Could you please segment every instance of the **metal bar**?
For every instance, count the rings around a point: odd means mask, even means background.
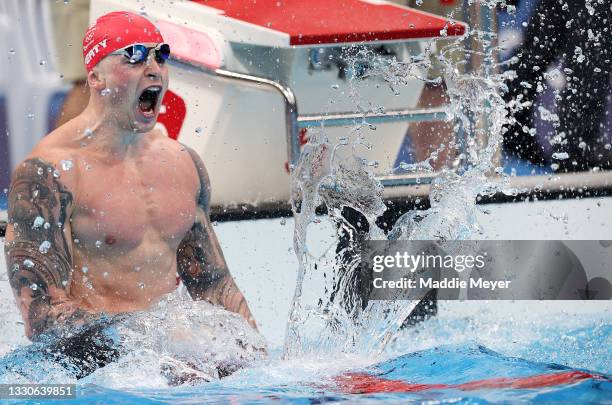
[[[206,74],[213,75],[224,79],[251,84],[259,86],[265,86],[276,91],[283,96],[285,107],[285,118],[288,162],[291,170],[298,161],[300,154],[300,148],[297,123],[298,113],[297,101],[294,92],[288,87],[276,81],[263,77],[240,73],[222,69],[215,69],[174,58],[170,61],[172,65],[181,66],[185,66]]]
[[[378,114],[367,114],[350,112],[346,112],[324,115],[306,115],[297,117],[297,123],[299,128],[306,128],[319,126],[322,124],[329,127],[346,126],[361,122],[366,122],[371,124],[388,123],[403,121],[441,121],[447,119],[448,115],[443,107],[429,109],[411,110],[404,109],[398,110],[391,110]]]
[[[300,152],[300,147],[297,120],[298,122],[298,112],[297,101],[294,93],[290,88],[270,79],[230,71],[222,69],[215,69],[215,74],[220,77],[233,80],[248,82],[265,85],[274,89],[282,95],[285,102],[286,137],[287,145],[287,152],[289,168],[291,172],[299,160]]]
[[[430,173],[426,175],[408,175],[410,174],[402,175],[398,175],[378,176],[377,178],[381,183],[385,187],[411,186],[415,185],[424,184],[430,184],[437,174],[434,173]]]
[[[448,115],[444,107],[440,107],[428,109],[409,110],[405,109],[391,110],[378,114],[368,114],[349,112],[321,115],[311,115],[299,116],[297,102],[295,95],[289,87],[270,79],[222,69],[213,69],[176,59],[171,59],[171,64],[195,69],[200,72],[237,82],[242,82],[259,86],[264,86],[273,89],[282,95],[285,103],[285,111],[287,147],[287,153],[290,170],[292,170],[298,162],[300,156],[299,129],[319,126],[323,124],[330,127],[349,125],[364,121],[371,124],[388,123],[403,121],[439,121],[447,119]],[[392,186],[426,184],[431,183],[432,176],[425,176],[395,175],[378,177],[384,186]]]

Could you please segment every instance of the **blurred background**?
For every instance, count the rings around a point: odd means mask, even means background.
[[[330,107],[330,87],[338,81],[341,91],[347,87],[342,59],[333,47],[285,43],[282,35],[295,35],[274,21],[295,12],[289,4],[279,6],[281,14],[255,15],[254,19],[271,18],[267,25],[255,20],[263,29],[255,31],[233,20],[224,27],[211,29],[210,9],[231,11],[230,3],[212,0],[147,3],[89,0],[3,0],[0,4],[0,136],[0,209],[6,209],[6,196],[12,168],[25,157],[39,139],[80,112],[89,100],[81,54],[82,35],[91,20],[106,10],[117,8],[134,9],[156,20],[167,14],[167,21],[183,24],[190,32],[179,33],[162,27],[175,39],[183,35],[203,35],[195,47],[183,51],[195,58],[189,65],[174,63],[170,91],[165,102],[169,111],[159,119],[169,135],[197,148],[209,164],[215,195],[212,203],[224,211],[287,211],[289,196],[289,165],[297,144],[306,142],[318,114],[349,111],[351,106],[340,101]],[[454,0],[395,0],[400,5],[443,16],[445,21],[474,21],[474,8],[499,3],[480,16],[497,35],[499,70],[514,70],[516,79],[509,81],[505,97],[514,120],[506,126],[500,161],[506,173],[519,176],[542,175],[553,173],[605,171],[611,169],[611,153],[610,28],[610,7],[602,2],[580,2],[549,0],[519,0],[500,2],[482,2]],[[449,122],[402,122],[380,128],[394,135],[372,141],[385,152],[371,152],[380,164],[381,177],[390,173],[400,164],[424,160],[454,134]],[[424,81],[409,84],[400,102],[390,94],[380,95],[373,91],[365,94],[388,109],[433,109],[444,105],[446,84],[431,79],[442,75],[433,63]],[[310,128],[285,125],[284,102],[274,90],[261,93],[246,84],[227,83],[223,70],[277,80],[297,96],[299,112],[314,123]],[[376,55],[416,55],[428,45],[423,36],[408,37],[397,43],[365,39]],[[450,165],[456,157],[447,151],[434,163],[434,169]],[[361,1],[339,1],[338,6],[360,14]],[[287,154],[287,143],[295,142],[294,151]],[[439,38],[448,34],[430,33],[428,38]],[[259,125],[244,124],[255,118]],[[261,161],[250,159],[250,155],[259,155]],[[438,40],[437,50],[445,45]]]

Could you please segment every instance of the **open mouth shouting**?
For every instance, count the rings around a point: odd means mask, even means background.
[[[156,85],[145,88],[142,92],[138,100],[138,109],[142,115],[146,118],[154,118],[157,114],[159,110],[159,105],[161,101],[161,97],[162,87],[157,85]]]

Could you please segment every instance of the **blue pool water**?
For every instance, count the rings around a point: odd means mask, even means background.
[[[118,375],[99,371],[78,383],[78,404],[148,404],[227,403],[240,404],[263,403],[383,402],[400,403],[468,403],[472,404],[529,402],[534,403],[612,403],[612,316],[611,307],[607,302],[593,303],[574,301],[550,303],[526,302],[507,303],[499,302],[441,302],[439,316],[400,334],[387,347],[382,355],[329,353],[308,353],[299,358],[282,360],[280,347],[272,348],[269,357],[224,379],[192,386],[169,387],[159,383],[156,374],[140,363]],[[521,379],[539,375],[566,374],[571,371],[582,371],[595,376],[566,383],[521,389],[498,387],[467,390],[462,384],[501,378]],[[393,384],[443,384],[451,387],[431,387],[415,392],[392,392],[360,393],[350,386],[342,385],[338,377],[348,373],[371,376],[373,382],[389,381]]]
[[[335,387],[332,379],[323,378],[318,382],[296,383],[288,385],[266,385],[257,380],[249,383],[250,372],[246,371],[240,376],[216,383],[211,383],[196,387],[156,390],[151,389],[127,391],[120,391],[93,386],[83,386],[79,391],[79,403],[231,403],[267,403],[271,402],[314,403],[341,401],[362,401],[366,402],[391,400],[405,402],[436,401],[440,403],[493,403],[527,401],[569,403],[610,403],[612,396],[612,381],[602,374],[601,379],[586,379],[575,383],[532,389],[486,389],[471,391],[464,391],[457,389],[435,389],[414,393],[347,394]],[[383,378],[423,384],[457,384],[494,377],[522,377],[563,372],[570,368],[557,364],[533,362],[519,358],[507,357],[476,344],[469,346],[443,346],[407,354],[375,365],[362,370]]]

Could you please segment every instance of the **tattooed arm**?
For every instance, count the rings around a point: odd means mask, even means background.
[[[229,271],[216,236],[210,222],[209,215],[210,185],[207,173],[203,163],[195,151],[187,149],[197,169],[200,180],[200,191],[197,203],[197,211],[194,225],[181,242],[177,251],[177,261],[178,273],[193,299],[200,300],[206,300],[214,304],[223,306],[228,310],[242,315],[257,330],[256,324],[248,307],[246,300],[234,281]]]
[[[38,158],[31,158],[20,164],[13,175],[9,195],[8,223],[6,235],[5,253],[9,280],[24,321],[27,337],[32,338],[48,330],[57,324],[81,320],[85,315],[69,297],[72,261],[69,215],[73,198],[71,193],[59,182],[58,173],[52,164]]]

